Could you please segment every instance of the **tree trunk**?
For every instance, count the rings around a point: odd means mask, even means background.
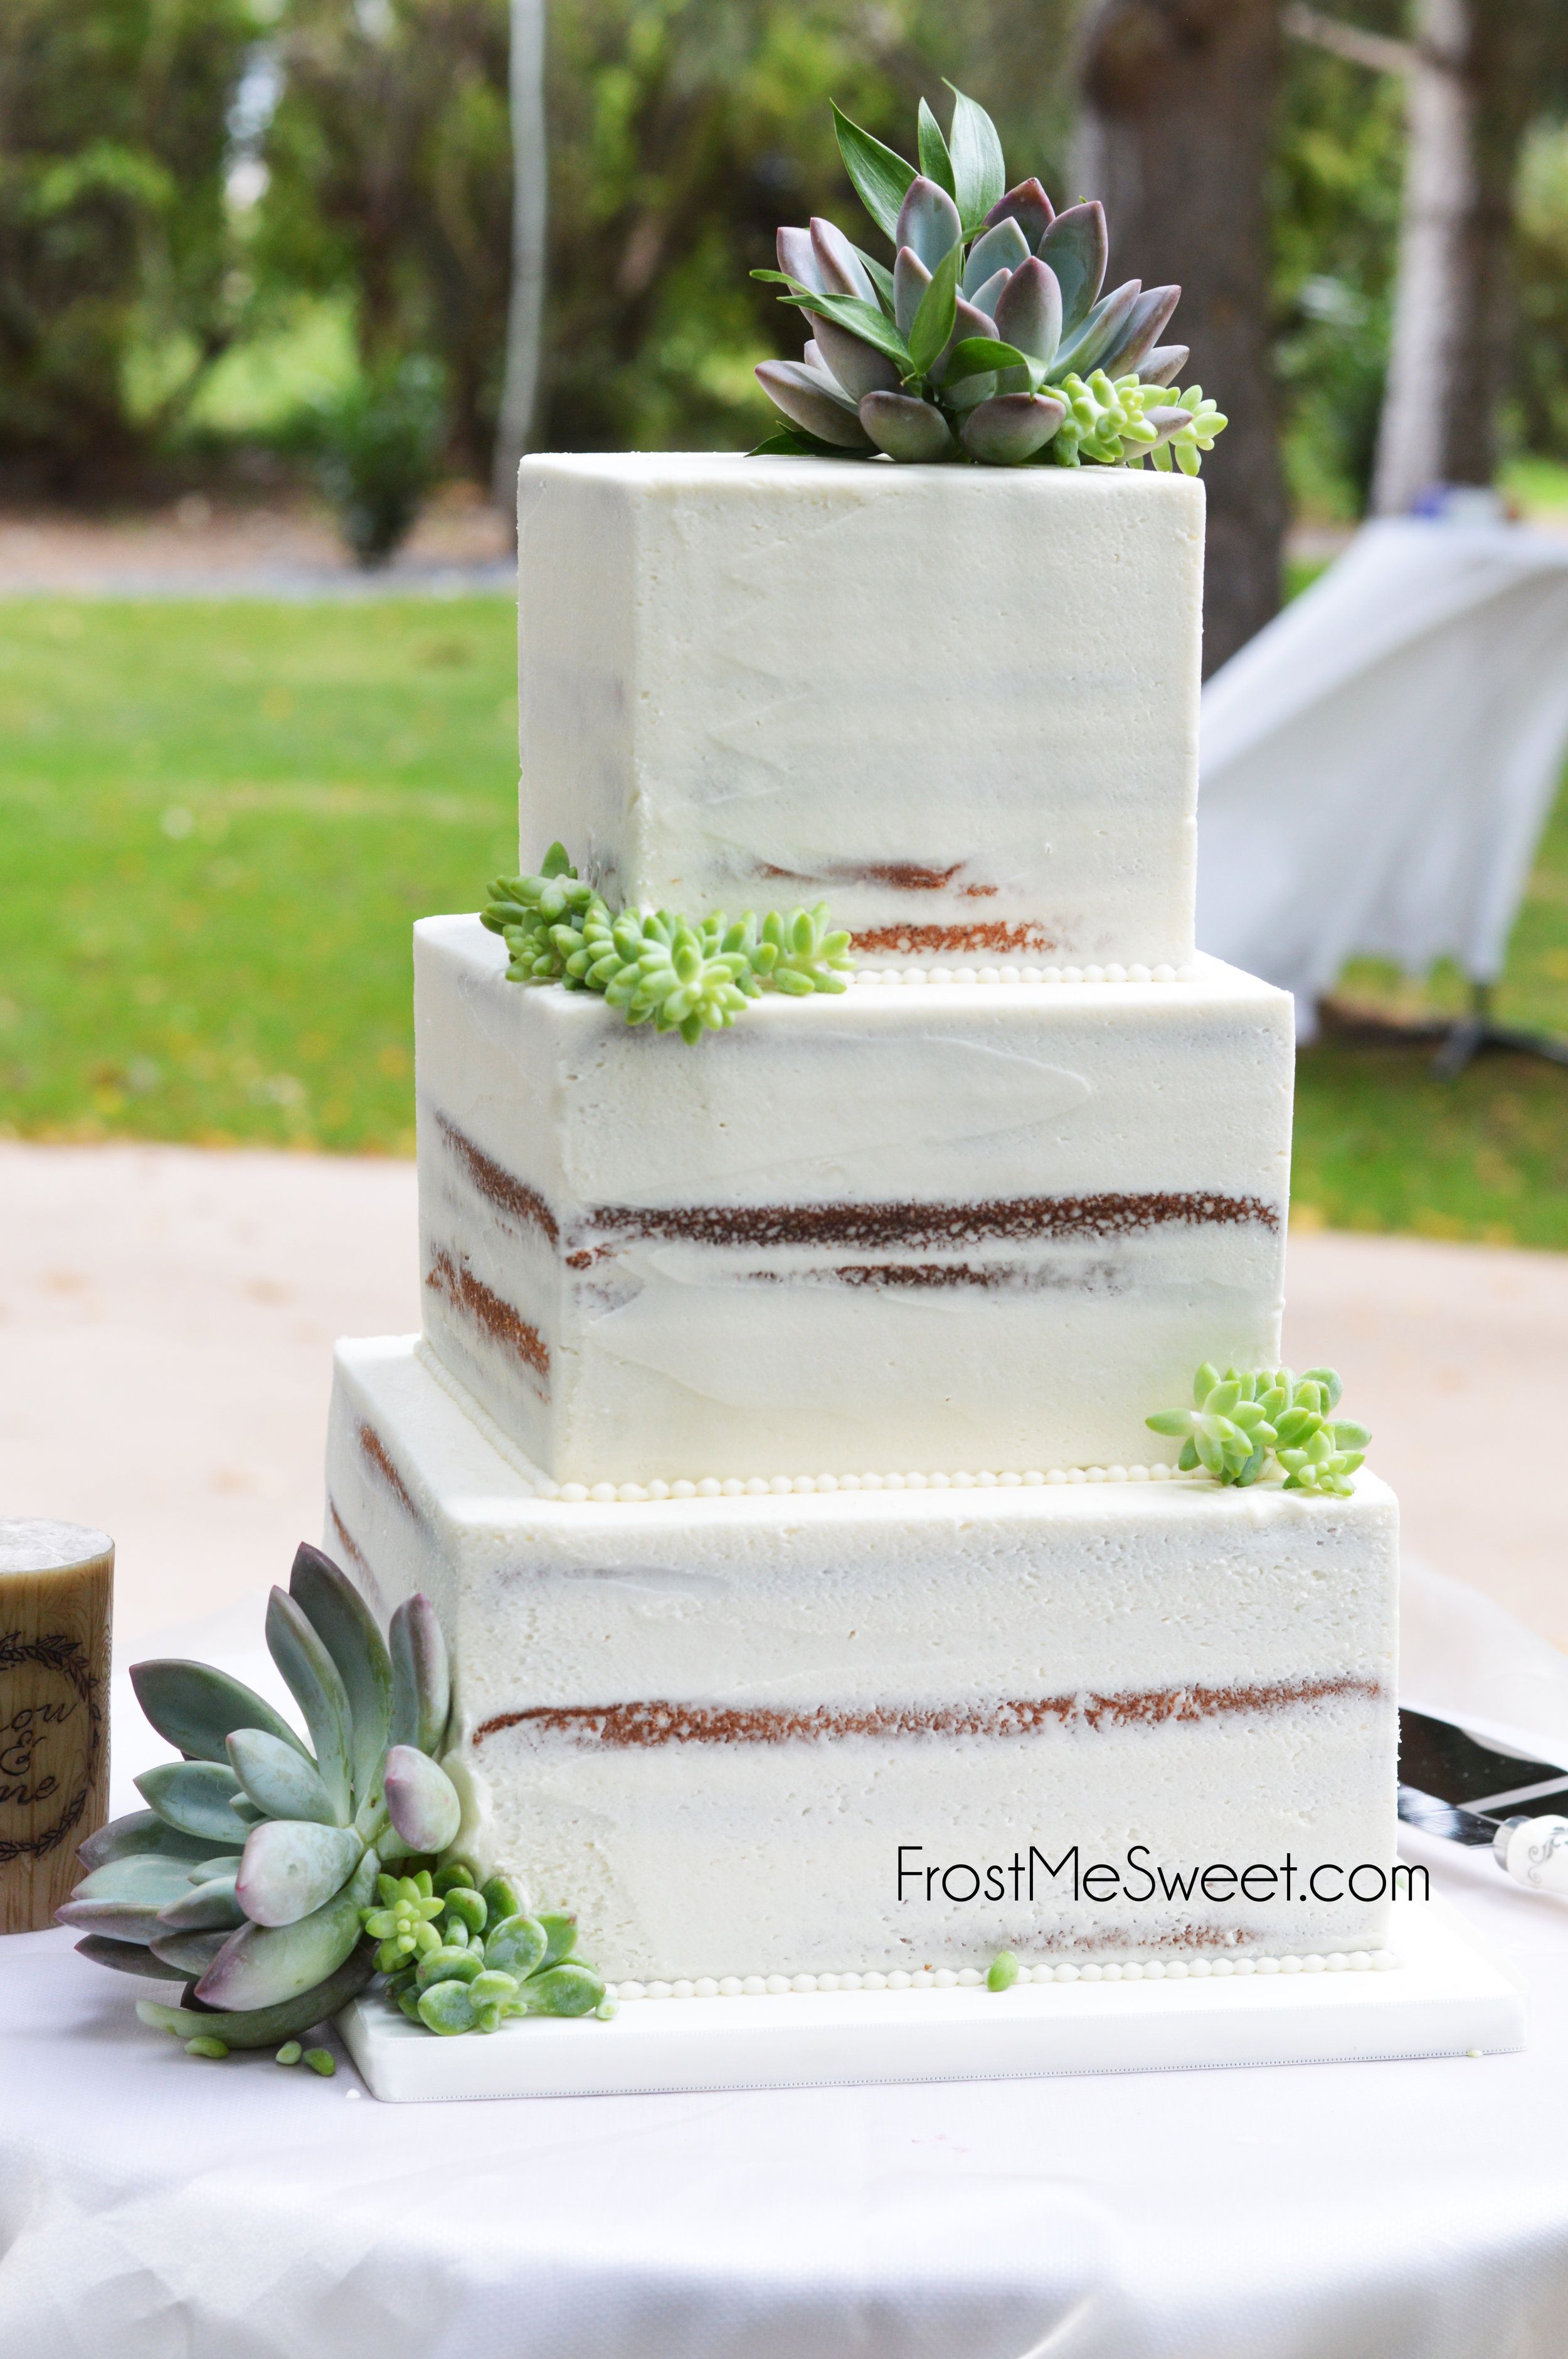
[[[513,257],[503,386],[497,425],[493,476],[494,496],[504,516],[515,521],[517,464],[529,446],[538,410],[546,255],[547,179],[545,78],[546,0],[511,0],[510,101],[514,165]]]
[[[1514,178],[1520,138],[1533,106],[1534,9],[1528,0],[1417,0],[1414,45],[1409,72],[1409,146],[1389,380],[1380,423],[1372,506],[1379,515],[1405,513],[1425,490],[1443,484],[1489,484],[1497,462],[1497,421],[1509,362]]]
[[[1109,217],[1112,278],[1136,274],[1147,284],[1181,283],[1184,295],[1168,336],[1191,343],[1192,357],[1182,384],[1201,383],[1231,421],[1205,470],[1208,496],[1205,669],[1214,670],[1271,618],[1279,606],[1285,508],[1271,352],[1269,173],[1281,67],[1278,0],[1099,0],[1087,24],[1082,68],[1085,114],[1073,195],[1099,196]]]

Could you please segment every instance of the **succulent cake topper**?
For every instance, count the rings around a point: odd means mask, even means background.
[[[790,425],[760,447],[764,453],[994,464],[1142,463],[1195,473],[1227,421],[1199,386],[1173,392],[1189,348],[1158,342],[1179,301],[1178,286],[1145,289],[1134,279],[1102,294],[1108,251],[1106,218],[1098,201],[1079,202],[1057,214],[1037,178],[1009,188],[997,129],[982,108],[957,90],[947,136],[923,98],[917,124],[918,169],[833,108],[840,154],[857,194],[894,250],[891,270],[824,219],[777,232],[778,268],[752,274],[785,288],[780,299],[803,310],[811,333],[801,362],[766,361],[754,373]]]
[[[440,1764],[451,1702],[447,1651],[430,1601],[416,1593],[395,1612],[386,1640],[355,1587],[319,1549],[299,1547],[287,1592],[274,1588],[265,1624],[267,1647],[303,1713],[310,1745],[259,1695],[224,1672],[193,1661],[158,1660],[133,1666],[132,1682],[147,1720],[181,1755],[135,1779],[147,1808],[108,1823],[79,1849],[86,1875],[57,1914],[84,1936],[77,1947],[99,1964],[187,1985],[180,2006],[138,2002],[142,2020],[181,2037],[200,2057],[281,2044],[278,2061],[298,2060],[297,2034],[333,2014],[382,1973],[406,2014],[433,2031],[492,2030],[509,2014],[581,2015],[605,2009],[605,1984],[590,1968],[569,1957],[576,1931],[568,1917],[529,1915],[504,1876],[482,1886],[466,1862],[437,1863],[459,1833],[460,1798]]]
[[[1297,1378],[1287,1368],[1244,1373],[1229,1367],[1223,1376],[1208,1363],[1195,1372],[1193,1408],[1155,1413],[1144,1420],[1154,1432],[1183,1439],[1180,1471],[1205,1470],[1222,1484],[1246,1486],[1258,1482],[1272,1461],[1284,1477],[1283,1487],[1344,1496],[1352,1492],[1351,1478],[1362,1464],[1370,1432],[1359,1424],[1332,1418],[1342,1394],[1338,1373],[1320,1366]]]
[[[558,842],[546,853],[539,875],[493,880],[481,922],[502,936],[509,951],[508,980],[562,983],[567,988],[599,992],[634,1026],[651,1020],[658,1032],[676,1031],[690,1044],[706,1030],[726,1028],[764,990],[800,995],[844,991],[843,973],[852,966],[847,932],[830,930],[827,906],[730,920],[720,911],[696,921],[665,912],[612,911],[594,888],[581,882]]]

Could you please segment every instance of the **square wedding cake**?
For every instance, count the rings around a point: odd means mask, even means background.
[[[1001,1949],[1035,1962],[1368,1953],[1384,1940],[1394,1831],[1396,1506],[1370,1475],[1334,1492],[1218,1482],[1145,1424],[1208,1368],[1271,1369],[1279,1357],[1293,1049],[1289,999],[1193,950],[1202,490],[1184,474],[646,455],[525,461],[519,501],[524,863],[562,837],[596,889],[635,910],[827,899],[859,961],[843,995],[773,993],[689,1046],[587,990],[509,979],[507,947],[473,916],[426,919],[415,943],[424,1336],[341,1345],[329,1453],[328,1545],[383,1616],[416,1589],[434,1600],[454,1663],[448,1768],[465,1803],[460,1850],[579,1919],[583,1944],[614,1982],[762,1987],[821,1977],[971,1978]]]

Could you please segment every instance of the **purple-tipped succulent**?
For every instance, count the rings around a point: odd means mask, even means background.
[[[929,463],[966,460],[987,465],[1171,462],[1172,450],[1189,473],[1225,422],[1199,393],[1172,395],[1187,349],[1157,342],[1179,300],[1179,288],[1144,288],[1134,279],[1104,293],[1109,239],[1100,203],[1085,201],[1057,213],[1038,179],[1006,186],[1000,143],[988,115],[957,92],[948,137],[922,102],[917,169],[834,110],[841,156],[851,181],[892,250],[892,266],[860,251],[830,222],[778,230],[778,270],[753,274],[783,288],[782,299],[805,312],[811,333],[802,362],[765,361],[755,375],[788,423],[762,450]]]
[[[375,1972],[375,1946],[363,1929],[384,1860],[438,1854],[453,1841],[461,1814],[457,1793],[438,1765],[451,1704],[446,1646],[429,1600],[416,1594],[396,1609],[386,1640],[356,1588],[322,1552],[305,1545],[297,1555],[287,1592],[274,1590],[265,1622],[268,1646],[309,1734],[309,1745],[263,1699],[228,1675],[194,1661],[137,1665],[132,1678],[146,1717],[183,1757],[146,1771],[135,1781],[146,1807],[96,1832],[81,1850],[86,1874],[59,1914],[84,1936],[80,1947],[99,1963],[194,1985],[195,2010],[140,2006],[146,2017],[189,2037],[194,2027],[233,2046],[275,2045],[339,2008]]]

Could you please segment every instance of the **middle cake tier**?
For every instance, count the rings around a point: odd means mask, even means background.
[[[1198,1363],[1270,1364],[1278,1358],[1294,1048],[1289,996],[1212,960],[1169,982],[858,984],[842,996],[762,1000],[730,1030],[694,1046],[630,1027],[596,995],[506,982],[504,947],[471,917],[442,917],[415,929],[420,1217],[425,1332],[438,1356],[535,1464],[556,1482],[583,1484],[1112,1465],[1173,1456],[1144,1427],[1149,1411],[1185,1401]]]

